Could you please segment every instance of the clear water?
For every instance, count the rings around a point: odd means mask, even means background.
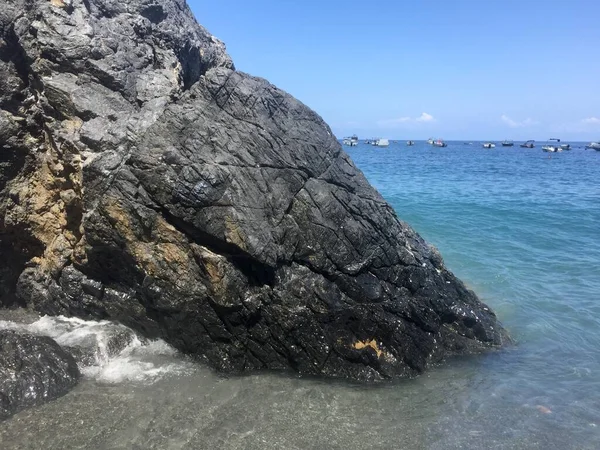
[[[368,386],[267,373],[240,377],[223,377],[166,349],[164,344],[139,342],[116,355],[100,358],[75,390],[55,402],[21,413],[0,425],[0,448],[50,448],[303,449],[394,449],[600,449],[600,152],[579,148],[550,156],[539,149],[501,148],[486,150],[476,144],[450,143],[448,148],[435,148],[419,142],[413,148],[397,142],[384,149],[363,145],[345,150],[403,218],[440,249],[449,267],[493,307],[519,344],[503,352],[451,361],[417,379]],[[57,318],[26,326],[62,339],[103,333],[111,324],[85,323],[68,327]]]

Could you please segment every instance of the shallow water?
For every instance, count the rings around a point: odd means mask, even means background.
[[[222,377],[174,353],[165,343],[134,340],[114,355],[102,350],[103,340],[115,325],[58,319],[30,319],[28,328],[66,342],[96,336],[97,356],[81,384],[65,397],[35,409],[24,411],[0,425],[0,448],[113,448],[339,449],[380,448],[427,449],[600,449],[600,237],[600,152],[579,148],[551,156],[538,149],[498,148],[491,150],[451,142],[448,148],[434,148],[419,142],[413,147],[393,143],[386,150],[363,145],[347,150],[368,178],[392,204],[400,216],[439,248],[448,266],[493,307],[518,343],[513,349],[487,355],[453,360],[416,379],[369,386],[267,373],[237,377]],[[13,317],[0,326],[15,326]]]

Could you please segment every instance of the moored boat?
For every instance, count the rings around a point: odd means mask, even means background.
[[[541,147],[544,152],[551,152],[549,153],[556,152],[560,152],[564,150],[559,146],[555,145],[546,145]]]
[[[513,147],[514,145],[513,141],[510,141],[506,140],[501,143],[501,145],[504,147]]]
[[[383,147],[388,147],[389,145],[389,140],[387,139],[383,139],[379,138],[372,142],[374,146]]]
[[[407,146],[412,146],[414,145],[414,141],[410,140],[406,142]]]
[[[561,145],[559,144],[561,140],[557,138],[550,138],[549,141],[555,141],[558,143],[556,144],[549,144],[542,147],[543,152],[561,152],[564,150],[570,150],[570,145],[566,144]]]
[[[435,142],[433,138],[429,138],[427,141],[428,144],[430,145],[434,145],[434,141]]]
[[[490,148],[495,148],[496,146],[495,144],[490,142],[487,142],[483,144],[483,148],[492,149]]]
[[[522,144],[520,144],[521,149],[522,148],[534,148],[534,140],[529,140]]]
[[[343,140],[343,144],[349,146],[357,146],[358,144],[359,139],[358,139],[357,135],[352,135],[354,136],[344,138]]]
[[[445,143],[442,139],[438,139],[434,141],[432,145],[438,147],[447,147],[447,143]]]
[[[600,151],[600,141],[598,142],[591,142],[588,146],[587,144],[586,149],[593,149],[599,151]]]

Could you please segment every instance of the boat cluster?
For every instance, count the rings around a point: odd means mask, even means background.
[[[550,138],[547,143],[541,147],[544,152],[548,152],[552,153],[572,150],[571,144],[567,143],[560,144],[561,140],[557,138]],[[529,140],[519,145],[522,148],[527,148],[531,149],[535,147],[535,140]],[[600,142],[592,142],[584,148],[589,149],[594,149],[600,151]],[[504,140],[501,144],[504,147],[513,147],[514,143],[511,141]],[[482,144],[484,148],[495,148],[496,144],[492,142],[487,142]]]
[[[388,147],[390,143],[391,142],[387,139],[379,138],[372,138],[374,139],[369,139],[365,141],[365,144],[380,147]]]
[[[546,144],[541,147],[544,152],[557,152],[568,151],[572,149],[571,144],[566,143],[560,144],[561,140],[557,138],[550,138]],[[526,148],[530,149],[535,148],[535,140],[529,140],[520,144],[520,148]],[[600,142],[592,142],[584,148],[589,149],[594,149],[600,151]],[[488,149],[496,148],[496,143],[490,141],[482,143],[482,147]],[[512,147],[515,145],[513,141],[506,140],[501,142],[501,147]],[[435,145],[431,138],[428,143]],[[465,143],[465,145],[472,145],[472,143]]]
[[[534,146],[534,142],[536,141],[530,140],[520,145],[520,147],[525,148],[533,148]],[[501,146],[504,147],[512,147],[514,146],[514,142],[509,140],[506,140],[501,142]],[[493,142],[487,142],[483,143],[483,148],[495,148],[496,146],[497,145]]]
[[[556,138],[550,138],[547,143],[541,147],[544,152],[558,152],[567,151],[572,149],[570,144],[566,143],[560,144],[561,140]],[[365,140],[365,144],[380,147],[388,147],[391,141],[387,139],[377,138]],[[428,138],[427,144],[437,147],[446,147],[449,145],[441,139]],[[343,144],[349,146],[357,146],[359,142],[357,135],[342,139]],[[535,148],[535,140],[529,140],[519,145],[522,148],[526,148],[530,149]],[[600,141],[598,142],[592,142],[584,148],[600,151]],[[483,148],[491,149],[496,147],[496,143],[490,141],[482,143]],[[505,140],[499,144],[503,147],[512,147],[515,145],[513,141]],[[415,145],[415,141],[409,139],[406,143],[407,147]],[[472,145],[472,142],[465,142],[465,145]]]
[[[390,143],[389,139],[378,138],[369,139],[365,140],[364,144],[371,145],[381,147],[388,147]],[[343,145],[350,146],[358,146],[359,140],[356,134],[352,136],[343,138],[342,141]],[[411,140],[412,144],[409,145],[415,144]]]
[[[567,143],[561,143],[561,139],[555,138],[550,138],[546,144],[541,147],[544,152],[552,153],[572,150],[571,144]],[[522,148],[530,148],[530,149],[535,147],[535,140],[529,140],[519,145]],[[584,148],[589,149],[594,149],[600,151],[600,142],[592,142]],[[483,148],[494,148],[495,144],[491,142],[483,143]],[[515,144],[511,141],[503,141],[502,146],[507,147],[511,147]]]

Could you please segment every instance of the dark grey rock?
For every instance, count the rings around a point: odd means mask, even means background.
[[[222,44],[196,23],[184,0],[51,0],[11,0],[0,6],[0,74],[5,75],[0,94],[0,218],[0,252],[13,263],[0,271],[0,297],[4,303],[24,302],[44,313],[117,320],[151,337],[162,337],[182,351],[201,357],[218,370],[293,369],[302,373],[363,379],[416,375],[447,355],[497,348],[509,340],[492,311],[446,269],[439,253],[402,221],[346,155],[324,121],[302,103],[265,81],[236,71]]]
[[[25,408],[38,405],[62,396],[77,384],[80,375],[74,358],[50,338],[24,334],[14,331],[0,330],[0,421]]]

